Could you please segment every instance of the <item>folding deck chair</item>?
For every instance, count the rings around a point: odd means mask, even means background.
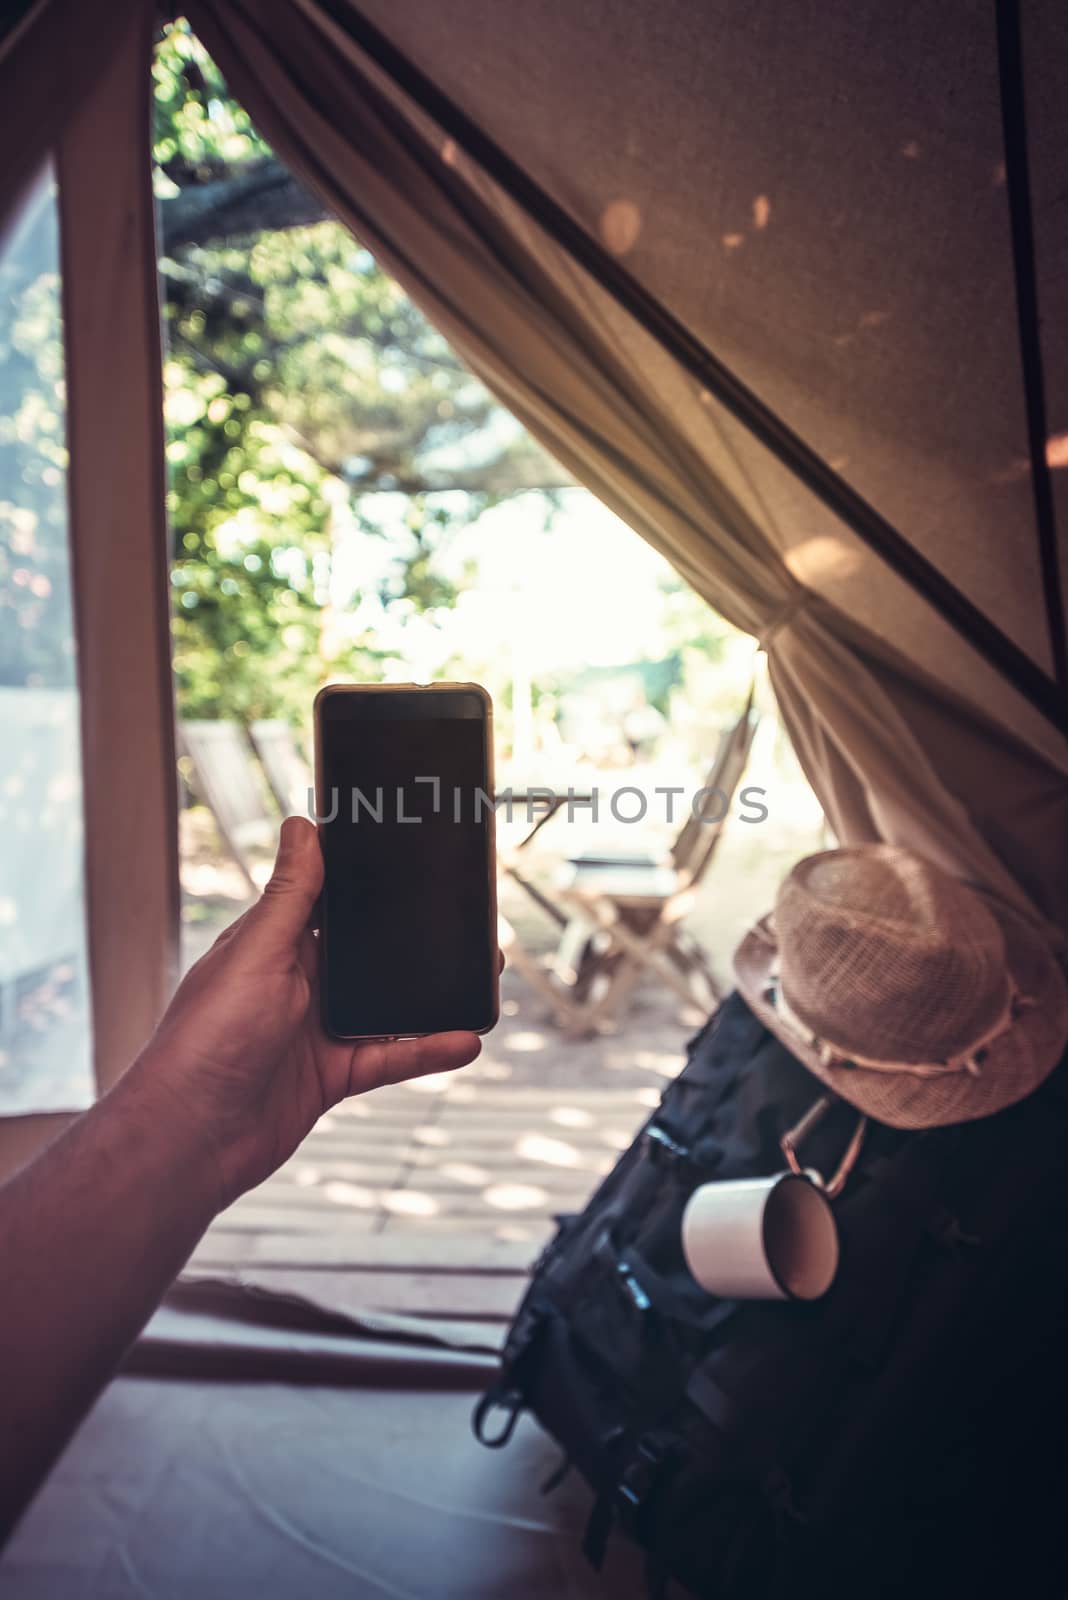
[[[700,792],[703,804],[691,811],[670,850],[661,858],[640,852],[588,853],[573,858],[562,870],[556,892],[571,914],[553,962],[557,979],[570,989],[571,1011],[587,1034],[602,1031],[616,1022],[646,970],[652,970],[686,1002],[711,1010],[721,995],[706,952],[682,925],[714,856],[732,800],[746,767],[759,719],[751,692],[742,716],[722,735],[715,760]]]
[[[297,745],[291,725],[286,720],[254,720],[249,729],[251,740],[275,799],[283,815],[294,814],[308,816],[312,810],[310,797],[313,787],[312,772]]]
[[[257,876],[256,854],[273,850],[277,835],[278,818],[270,804],[262,776],[242,727],[235,721],[181,721],[178,726],[179,750],[192,761],[194,790],[211,811],[226,848],[255,894],[262,888],[263,871]]]

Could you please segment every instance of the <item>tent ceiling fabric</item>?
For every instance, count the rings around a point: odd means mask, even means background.
[[[961,0],[943,7],[858,5],[849,0],[794,5],[678,0],[620,8],[602,0],[574,8],[543,0],[517,7],[467,0],[441,7],[424,0],[361,0],[360,10],[585,227],[624,260],[629,271],[1044,667],[1048,668],[1029,476],[1004,167],[993,5]],[[1033,118],[1032,142],[1063,156],[1066,124]],[[1046,3],[1027,10],[1060,17],[1060,64],[1068,62],[1065,8]]]

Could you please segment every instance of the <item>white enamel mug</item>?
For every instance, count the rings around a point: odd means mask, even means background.
[[[741,1179],[702,1185],[691,1196],[682,1219],[682,1248],[689,1270],[702,1288],[718,1296],[729,1298],[815,1300],[827,1292],[834,1280],[839,1262],[839,1239],[834,1215],[828,1198],[808,1177],[789,1172],[768,1178]]]

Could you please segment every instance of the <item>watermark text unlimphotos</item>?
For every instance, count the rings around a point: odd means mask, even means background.
[[[722,788],[707,786],[691,792],[683,785],[664,785],[647,789],[631,784],[607,790],[596,786],[587,791],[534,788],[516,794],[510,788],[493,795],[483,789],[443,784],[439,777],[419,776],[409,785],[341,788],[332,787],[324,797],[326,810],[318,812],[314,791],[308,793],[308,816],[325,825],[341,819],[357,824],[422,824],[429,816],[444,817],[456,823],[480,823],[489,811],[502,815],[510,824],[517,815],[531,825],[542,816],[559,812],[569,821],[598,821],[608,817],[623,825],[662,820],[669,824],[680,824],[689,819],[708,826],[724,822],[732,806],[732,797]],[[735,799],[738,821],[756,825],[768,819],[767,790],[752,784],[740,790]]]

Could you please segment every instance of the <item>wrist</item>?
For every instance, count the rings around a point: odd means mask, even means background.
[[[154,1183],[173,1183],[190,1213],[196,1212],[206,1226],[227,1203],[218,1158],[203,1119],[169,1080],[168,1062],[152,1044],[147,1047],[99,1104],[110,1108],[123,1130],[123,1144],[131,1159],[143,1160],[151,1170]]]

